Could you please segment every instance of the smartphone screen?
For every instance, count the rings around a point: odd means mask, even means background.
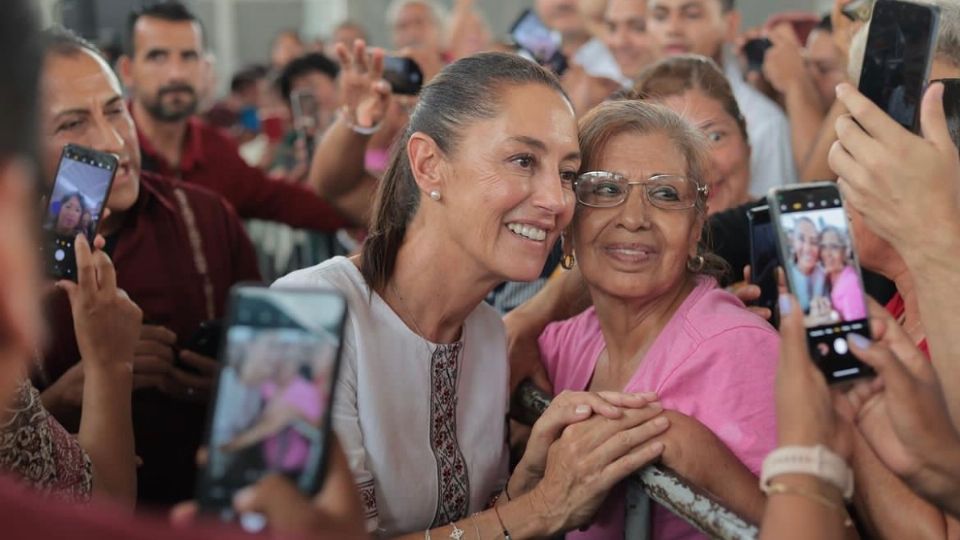
[[[937,81],[942,83],[944,87],[943,104],[949,132],[952,140],[956,146],[960,149],[960,79],[952,78],[954,79],[941,79]]]
[[[561,75],[568,67],[566,59],[562,52],[562,38],[561,34],[547,27],[533,10],[529,9],[523,11],[510,30],[510,36],[513,41],[528,58],[554,71],[557,75]]]
[[[114,155],[74,145],[66,145],[63,150],[52,190],[49,195],[42,226],[44,234],[43,256],[49,275],[56,279],[77,280],[77,272],[74,248],[74,242],[77,235],[83,233],[91,243],[97,232],[118,164],[118,158]]]
[[[764,205],[749,209],[747,213],[750,226],[750,252],[751,282],[759,286],[761,290],[761,295],[755,305],[769,309],[773,315],[771,321],[774,326],[778,325],[778,315],[777,304],[779,295],[776,271],[780,265],[774,228],[770,220],[768,206]]]
[[[319,112],[319,108],[315,97],[311,91],[296,91],[291,94],[291,106],[293,114],[293,123],[294,129],[305,134],[313,135],[317,128]]]
[[[895,120],[908,129],[917,131],[919,106],[929,73],[939,26],[939,7],[895,0],[876,0],[870,24],[859,85],[859,90],[885,111]]]
[[[284,474],[307,495],[313,495],[322,486],[330,431],[330,411],[335,380],[339,366],[339,349],[346,308],[345,299],[335,291],[271,288],[252,286],[236,286],[231,292],[228,322],[220,355],[221,369],[208,427],[208,462],[198,481],[197,497],[201,510],[216,515],[223,521],[239,521],[244,528],[254,532],[264,525],[260,516],[237,516],[232,508],[233,494],[269,473]]]
[[[838,382],[874,374],[872,370],[853,356],[845,339],[848,333],[857,333],[870,338],[863,282],[842,200],[835,183],[818,183],[774,190],[770,202],[771,212],[777,232],[777,240],[790,290],[798,300],[803,311],[811,355],[830,383]]]
[[[393,93],[403,95],[417,95],[420,91],[424,82],[422,72],[418,64],[410,58],[402,57],[389,56],[384,58],[384,79],[390,83]]]

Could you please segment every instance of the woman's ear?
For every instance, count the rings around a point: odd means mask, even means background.
[[[420,132],[412,133],[407,145],[407,152],[410,165],[414,178],[421,192],[428,194],[437,193],[443,195],[445,186],[442,172],[445,162],[443,153],[437,144],[430,136]]]

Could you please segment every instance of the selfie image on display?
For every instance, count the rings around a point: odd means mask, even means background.
[[[869,374],[869,369],[853,357],[846,340],[847,334],[856,333],[869,337],[865,294],[845,211],[839,193],[833,184],[811,184],[806,188],[776,190],[777,205],[776,214],[779,244],[789,289],[797,299],[803,312],[811,354],[829,380],[833,382]]]
[[[53,188],[49,196],[43,226],[45,241],[44,248],[48,271],[54,278],[76,280],[76,264],[74,250],[74,241],[77,235],[83,233],[90,242],[95,237],[118,163],[115,156],[75,146],[69,145],[64,148]]]
[[[267,473],[280,473],[291,479],[304,493],[311,494],[319,489],[323,474],[329,426],[329,406],[338,364],[340,336],[345,309],[345,301],[338,294],[318,291],[271,289],[252,286],[235,288],[232,299],[231,322],[226,331],[221,359],[223,363],[209,427],[209,459],[198,490],[201,507],[227,521],[233,521],[232,496],[239,490],[254,483]]]

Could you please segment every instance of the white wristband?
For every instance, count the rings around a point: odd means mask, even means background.
[[[340,112],[340,116],[350,129],[356,133],[362,135],[371,135],[378,132],[382,127],[383,121],[369,127],[364,127],[357,124],[351,119],[346,106],[342,106]]]
[[[837,487],[843,495],[844,499],[848,501],[852,498],[854,489],[853,473],[845,460],[822,445],[817,445],[813,447],[782,447],[772,451],[763,461],[760,485],[761,489],[767,494],[772,478],[786,474],[804,474],[813,476]]]

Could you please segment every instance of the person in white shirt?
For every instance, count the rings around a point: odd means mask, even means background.
[[[559,395],[534,427],[522,460],[507,478],[508,363],[505,332],[498,314],[482,300],[499,282],[535,280],[574,210],[573,183],[581,163],[574,109],[555,77],[534,63],[510,54],[484,53],[459,60],[445,68],[423,91],[381,183],[374,218],[361,254],[353,260],[339,257],[281,278],[274,286],[322,286],[343,292],[350,307],[342,344],[343,366],[335,392],[333,414],[335,431],[346,453],[366,507],[369,529],[383,535],[414,539],[464,536],[521,538],[548,537],[589,522],[613,485],[658,456],[664,446],[649,439],[666,429],[655,396],[577,393]],[[383,52],[376,51],[368,73],[377,73]],[[377,100],[378,79],[370,83],[371,100]],[[492,510],[483,510],[502,492]]]
[[[746,121],[752,152],[750,193],[756,197],[764,196],[771,187],[797,182],[797,172],[792,151],[790,127],[785,114],[777,105],[746,82],[737,60],[727,45],[736,37],[740,23],[740,15],[734,7],[734,0],[649,0],[647,15],[647,30],[663,54],[669,56],[692,53],[712,58],[724,69]]]
[[[579,0],[536,0],[534,6],[537,14],[547,27],[557,32],[562,36],[563,52],[573,65],[580,67],[590,77],[609,79],[627,87],[630,81],[623,76],[615,59],[602,40],[591,33],[588,22]]]

